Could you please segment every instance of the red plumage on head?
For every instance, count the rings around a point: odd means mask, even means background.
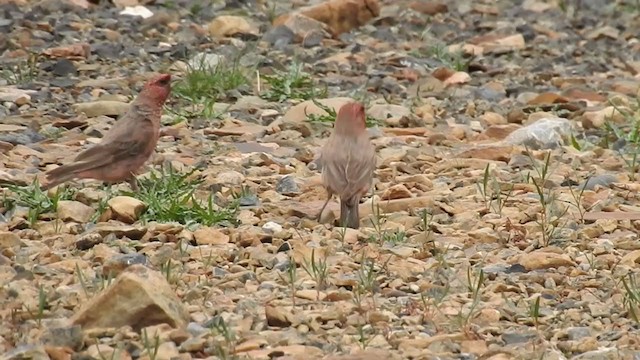
[[[157,105],[161,105],[165,102],[171,91],[171,74],[161,74],[152,78],[148,81],[144,85],[143,89],[138,96],[141,101],[150,102]]]
[[[338,112],[335,127],[338,132],[345,134],[358,135],[364,132],[366,128],[365,115],[365,110],[363,105],[359,102],[351,102],[342,106]]]

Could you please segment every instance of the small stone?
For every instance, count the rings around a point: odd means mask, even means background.
[[[31,95],[37,92],[36,91],[19,89],[13,86],[7,86],[5,87],[0,87],[0,103],[5,102],[10,102],[20,106],[31,103]]]
[[[265,307],[265,314],[268,326],[284,328],[292,326],[294,322],[293,314],[280,307],[276,307],[268,304]]]
[[[99,244],[103,242],[103,238],[100,234],[96,233],[90,233],[82,236],[77,239],[75,243],[77,249],[82,250],[86,250],[90,249]]]
[[[193,232],[197,245],[223,245],[229,243],[230,239],[230,236],[224,233],[222,230],[210,227],[201,227]]]
[[[227,171],[229,172],[224,172],[217,175],[216,178],[216,183],[226,185],[240,185],[244,182],[245,178],[244,175],[236,171]]]
[[[180,350],[186,352],[197,352],[202,351],[205,347],[207,343],[207,340],[201,337],[197,337],[199,338],[191,338],[183,342],[180,346]]]
[[[163,342],[156,350],[152,349],[154,355],[154,359],[161,360],[172,360],[177,358],[180,354],[177,346],[172,342]],[[149,356],[152,354],[146,354]]]
[[[189,67],[196,69],[214,69],[225,59],[220,55],[216,54],[204,53],[198,53],[191,58],[188,63]]]
[[[593,176],[586,180],[584,182],[577,186],[578,191],[582,191],[583,189],[588,190],[594,190],[596,186],[608,187],[619,180],[613,175],[609,174],[599,175]]]
[[[520,257],[519,263],[529,271],[533,270],[553,268],[564,266],[576,266],[576,265],[567,254],[561,254],[543,251],[534,251]]]
[[[346,244],[353,244],[357,243],[359,238],[363,236],[361,232],[357,229],[346,228],[340,227],[334,227],[332,231],[332,238],[337,239]]]
[[[332,355],[324,359],[326,360],[391,360],[395,358],[391,356],[390,351],[383,349],[369,348],[365,350],[361,350],[351,354],[341,355]]]
[[[84,330],[95,328],[120,327],[130,325],[135,331],[145,327],[165,323],[173,327],[185,327],[189,319],[189,315],[183,303],[175,294],[163,275],[142,265],[134,265],[129,267],[116,278],[112,285],[83,305],[79,311],[70,319],[73,324],[81,325]]]
[[[112,233],[118,238],[122,237],[126,237],[133,240],[138,240],[142,238],[147,232],[147,228],[143,226],[125,226],[117,224],[105,223],[101,223],[96,225],[95,230],[99,233],[104,237]]]
[[[482,340],[465,340],[460,343],[462,353],[467,353],[474,354],[479,356],[486,353],[488,349],[486,341]]]
[[[71,326],[69,327],[63,327],[49,328],[43,338],[44,343],[49,345],[60,346],[66,346],[72,349],[79,349],[83,346],[84,342],[84,338],[82,330],[80,326]]]
[[[127,360],[122,354],[121,350],[114,349],[114,348],[106,344],[93,344],[86,349],[86,354],[90,356],[94,359],[99,359],[103,358],[110,359]]]
[[[500,236],[496,232],[496,231],[491,228],[483,228],[471,231],[467,234],[478,243],[485,244],[492,244],[500,242]]]
[[[192,322],[190,322],[187,326],[187,330],[192,336],[196,337],[209,332],[209,329],[206,328],[196,323]]]
[[[510,134],[520,128],[520,126],[516,124],[506,124],[502,125],[492,125],[487,128],[482,134],[483,135],[490,139],[501,140],[505,138]]]
[[[571,360],[615,360],[620,359],[619,350],[617,347],[608,347],[604,348],[601,348],[597,350],[589,351],[572,357]]]
[[[4,231],[0,231],[0,251],[11,248],[23,246],[24,245],[20,238],[17,234],[10,232]]]
[[[376,120],[384,121],[390,118],[400,118],[411,115],[411,110],[404,106],[391,104],[375,104],[370,107],[367,111],[367,115]]]
[[[292,43],[294,40],[296,35],[292,29],[285,25],[281,25],[272,28],[263,35],[262,40],[267,42],[273,45],[277,48]]]
[[[515,332],[507,331],[502,334],[502,340],[508,345],[526,343],[533,340],[537,335],[537,333],[529,331],[525,332]]]
[[[275,222],[271,221],[269,221],[262,226],[262,229],[271,233],[278,233],[282,231],[283,231],[283,227],[279,224]]]
[[[584,113],[582,117],[582,124],[585,129],[597,128],[601,128],[608,122],[619,123],[623,123],[625,120],[625,115],[620,111],[630,111],[630,110],[612,106],[609,106],[605,108],[597,111],[589,111]]]
[[[578,340],[587,337],[591,336],[591,329],[588,327],[571,327],[567,329],[567,335],[568,333],[569,340]]]
[[[89,221],[93,215],[95,211],[93,208],[78,201],[62,200],[58,202],[57,213],[58,218],[63,221],[71,221],[81,223],[85,223]]]
[[[129,16],[140,17],[144,19],[147,19],[153,16],[153,12],[145,7],[141,5],[137,5],[135,6],[128,6],[119,12],[120,15],[125,15]]]
[[[295,179],[293,175],[288,175],[279,179],[276,185],[276,191],[284,195],[292,195],[299,194],[300,190],[297,183],[296,184]]]
[[[553,149],[565,143],[571,133],[573,126],[569,120],[561,118],[547,118],[542,118],[531,124],[511,132],[504,140],[506,143],[514,145],[525,145],[535,150],[542,149]]]
[[[15,348],[6,353],[3,354],[2,360],[20,360],[24,359],[37,360],[51,360],[45,349],[44,345],[23,345]]]
[[[493,112],[486,112],[480,116],[480,121],[489,126],[494,125],[506,125],[507,123],[507,119],[503,116],[500,114]]]
[[[129,103],[119,101],[105,100],[100,100],[98,101],[88,102],[84,103],[80,103],[72,105],[72,109],[77,113],[84,113],[87,117],[110,116],[121,116],[125,114],[128,110],[130,106]]]
[[[248,20],[243,17],[230,15],[223,15],[217,17],[208,24],[208,30],[211,35],[215,37],[219,37],[232,36],[236,34],[250,34],[257,35],[258,32],[256,28],[250,24]]]
[[[385,190],[381,198],[383,200],[390,200],[397,199],[408,198],[412,197],[412,193],[405,185],[401,184],[396,184]]]
[[[326,24],[335,37],[350,30],[364,25],[372,19],[380,15],[380,5],[378,0],[354,0],[350,1],[338,0],[327,0],[311,6],[303,7],[298,11],[281,15],[273,21],[273,25],[276,26],[286,23],[290,17],[300,14],[322,22]]]
[[[110,199],[107,203],[116,219],[127,223],[131,224],[138,220],[140,216],[146,209],[146,204],[140,200],[127,196],[117,196]]]
[[[77,74],[77,70],[73,62],[67,59],[60,59],[52,66],[51,71],[55,76],[66,76],[73,75]]]
[[[139,265],[147,265],[149,259],[143,254],[133,253],[131,254],[118,254],[111,257],[104,262],[102,269],[103,275],[105,278],[118,276],[123,271],[130,266],[138,264]]]

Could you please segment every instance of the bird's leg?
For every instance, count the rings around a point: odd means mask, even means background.
[[[134,192],[138,192],[139,191],[139,187],[138,187],[136,178],[135,176],[131,176],[127,181]]]
[[[326,200],[319,213],[317,217],[317,221],[320,222],[320,221],[322,214],[328,203],[331,199],[332,197],[332,193],[330,192],[328,192],[328,195]]]

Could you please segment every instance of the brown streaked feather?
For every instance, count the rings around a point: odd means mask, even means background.
[[[124,117],[117,122],[105,136],[100,143],[93,146],[83,151],[77,155],[74,161],[81,161],[96,157],[101,157],[105,155],[104,151],[108,152],[110,146],[121,147],[118,143],[123,142],[121,139],[130,139],[132,135],[128,133],[134,126],[138,128],[141,133],[149,132],[153,130],[153,123],[149,116],[145,116],[135,119],[128,112]],[[147,142],[151,139],[147,137],[148,138],[130,141],[124,141],[126,143],[137,141]],[[126,125],[132,122],[136,125]]]
[[[80,160],[70,164],[64,165],[49,171],[46,175],[47,179],[53,179],[67,173],[74,174],[102,167],[106,165],[115,163],[120,159],[138,154],[146,149],[146,144],[135,141],[128,141],[126,142],[115,142],[108,144],[98,144],[88,150],[92,150],[89,154],[84,156]]]

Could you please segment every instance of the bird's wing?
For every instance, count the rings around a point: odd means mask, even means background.
[[[353,155],[351,155],[345,166],[344,173],[345,179],[347,184],[343,193],[345,198],[352,198],[357,195],[360,195],[364,188],[369,186],[375,169],[376,158],[375,157],[375,150],[366,137],[366,141],[359,141],[354,144],[356,148],[349,152],[350,154],[354,151],[358,153],[357,158]]]
[[[78,155],[74,162],[91,163],[95,164],[95,167],[104,165],[104,164],[116,162],[124,158],[129,158],[145,151],[147,147],[148,140],[116,140],[105,144],[97,144]]]
[[[79,161],[75,161],[71,163],[58,167],[47,172],[47,178],[53,178],[70,173],[78,173],[102,167],[117,162],[117,161],[145,151],[146,147],[145,143],[133,141],[124,142],[123,141],[111,143],[108,148],[104,144],[99,144],[86,151],[87,154]]]
[[[347,184],[344,174],[344,168],[349,156],[348,152],[341,150],[337,139],[332,136],[329,139],[322,149],[319,159],[320,159],[319,164],[321,167],[321,171],[323,182],[330,192],[340,194]]]
[[[154,128],[153,123],[147,116],[134,119],[127,113],[122,119],[118,120],[114,126],[107,132],[101,142],[85,150],[78,154],[74,161],[85,161],[98,160],[101,158],[110,158],[112,154],[115,160],[122,156],[130,156],[141,152],[148,143],[153,137]]]

